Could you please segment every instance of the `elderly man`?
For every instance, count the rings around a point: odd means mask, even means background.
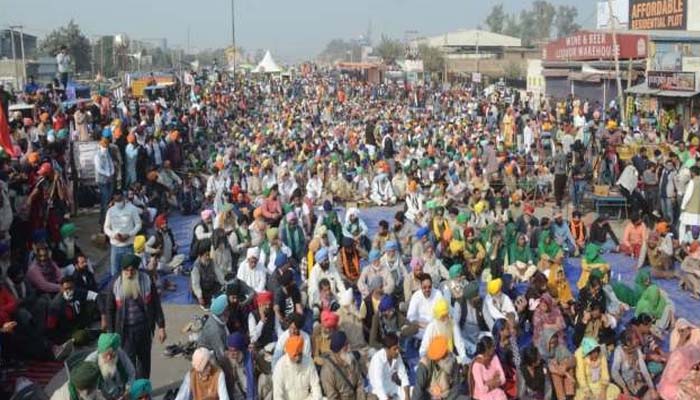
[[[380,253],[374,249],[369,254],[369,265],[362,270],[358,283],[358,288],[363,298],[366,298],[371,293],[370,284],[375,278],[381,278],[382,285],[384,293],[389,294],[394,293],[395,282],[390,271],[386,265],[381,262],[380,257]]]
[[[265,267],[259,262],[260,258],[260,251],[258,247],[248,248],[245,260],[239,265],[237,273],[237,278],[245,283],[252,288],[258,293],[264,291],[267,279],[267,273]]]
[[[463,376],[460,372],[454,356],[449,350],[449,339],[443,336],[435,336],[430,341],[425,355],[423,355],[418,365],[416,375],[416,383],[413,390],[412,399],[419,400],[430,400],[436,398],[454,400],[468,400],[467,396],[460,394],[463,390]]]
[[[359,364],[350,351],[350,346],[346,334],[342,331],[335,331],[330,338],[330,347],[331,353],[324,356],[326,362],[321,369],[320,375],[320,379],[323,390],[327,398],[342,400],[364,400],[366,396],[362,374]]]
[[[246,338],[243,334],[237,332],[228,336],[226,340],[227,348],[225,358],[222,363],[222,369],[225,373],[229,397],[232,400],[251,400],[257,398],[253,364],[253,356],[248,350]]]
[[[443,298],[442,293],[438,290],[433,288],[432,277],[428,274],[424,274],[419,278],[421,282],[421,290],[414,293],[410,299],[407,314],[407,319],[409,322],[417,325],[419,329],[415,337],[420,340],[423,336],[424,330],[433,319],[433,311],[437,302]]]
[[[397,197],[392,186],[392,182],[389,178],[387,173],[383,172],[376,175],[373,179],[371,185],[371,192],[370,199],[378,206],[390,206],[395,204],[397,200]]]
[[[365,251],[369,251],[371,247],[371,242],[368,235],[368,229],[364,221],[359,218],[359,209],[352,207],[347,210],[344,223],[342,227],[342,233],[344,237],[348,237],[354,240],[357,246]]]
[[[291,250],[291,256],[297,263],[301,262],[306,254],[307,248],[307,244],[304,231],[299,223],[297,215],[292,210],[285,216],[285,223],[280,224],[280,238],[283,244]]]
[[[214,230],[213,221],[214,212],[208,208],[200,212],[201,220],[194,226],[193,230],[192,239],[190,245],[190,260],[193,261],[196,259],[198,250],[201,246],[200,242],[211,239]]]
[[[448,301],[441,297],[436,303],[433,312],[435,319],[431,321],[425,329],[419,350],[420,357],[424,357],[429,352],[429,345],[435,337],[441,336],[447,339],[450,353],[457,352],[459,364],[466,365],[468,360],[465,347],[460,328],[457,321],[452,317],[450,307]]]
[[[326,310],[321,313],[320,320],[321,323],[315,326],[313,330],[311,338],[312,344],[313,361],[319,368],[324,364],[324,355],[330,352],[330,336],[337,330],[339,322],[339,317],[336,313]]]
[[[193,294],[197,299],[200,306],[204,309],[208,307],[213,297],[220,292],[225,283],[225,281],[222,270],[214,265],[210,255],[211,254],[209,246],[201,245],[197,252],[197,257],[191,271],[191,285]],[[200,243],[205,244],[210,241],[206,240]]]
[[[397,286],[402,285],[404,278],[408,273],[404,264],[399,250],[399,246],[397,242],[393,240],[390,240],[385,243],[384,249],[384,253],[381,258],[380,262],[391,274],[393,281]]]
[[[93,362],[87,362],[83,361],[74,368],[70,375],[70,379],[51,396],[51,400],[106,400],[98,389],[98,385],[100,378],[100,370],[97,364]]]
[[[228,308],[228,298],[225,294],[221,294],[213,300],[210,309],[211,313],[204,325],[200,334],[198,341],[199,346],[208,348],[213,351],[216,358],[219,361],[223,360],[226,347],[226,339],[229,333],[227,326],[228,317],[229,313]]]
[[[371,359],[369,367],[368,376],[370,387],[370,392],[380,400],[385,400],[397,398],[402,400],[406,400],[410,399],[410,384],[405,365],[400,354],[399,339],[397,335],[393,333],[389,333],[384,337],[382,350],[376,352]],[[397,381],[393,378],[398,377]]]
[[[282,331],[280,321],[276,316],[272,307],[273,297],[273,293],[268,291],[264,291],[257,294],[255,300],[257,308],[248,314],[248,331],[251,343],[257,351],[261,350],[270,343],[274,343],[278,337],[282,336]]]
[[[157,334],[161,343],[166,340],[165,322],[159,296],[153,283],[146,272],[137,270],[142,261],[136,256],[130,254],[123,257],[121,261],[122,271],[113,281],[107,295],[105,315],[103,317],[103,330],[119,333],[123,341],[123,348],[137,368],[137,377],[149,377],[151,364],[151,348],[153,336],[156,326],[158,327]]]
[[[142,228],[141,218],[138,210],[135,206],[125,199],[122,193],[116,192],[113,197],[113,204],[106,212],[104,224],[104,232],[110,239],[111,250],[110,257],[110,272],[112,277],[118,275],[120,267],[120,260],[124,255],[133,253],[133,248],[134,238]]]
[[[117,399],[126,394],[126,390],[132,386],[134,382],[136,373],[135,368],[128,356],[121,348],[121,339],[119,335],[115,333],[102,333],[98,339],[97,350],[88,355],[84,361],[97,363],[100,371],[101,380],[99,380],[98,387],[103,396],[107,399]]]
[[[304,339],[300,336],[292,336],[285,342],[285,354],[274,367],[273,372],[273,388],[274,392],[273,397],[276,400],[304,400],[308,399],[321,400],[322,396],[318,375],[315,367],[310,358],[304,357],[303,351],[304,347]]]
[[[198,347],[192,355],[191,369],[185,375],[182,383],[179,389],[175,400],[208,400],[212,399],[225,400],[229,400],[226,384],[225,375],[221,369],[215,364],[214,357],[211,351],[202,347]]]
[[[289,324],[289,328],[280,335],[275,345],[272,360],[272,364],[273,368],[283,355],[285,347],[284,347],[289,338],[297,336],[303,338],[303,353],[304,357],[308,357],[310,359],[312,354],[311,349],[311,340],[308,334],[302,330],[305,320],[303,316],[296,314],[291,320]]]
[[[308,282],[309,304],[317,304],[320,302],[319,287],[321,280],[326,279],[330,284],[332,293],[336,298],[340,293],[346,289],[342,278],[335,265],[331,265],[328,249],[322,248],[315,252],[315,259],[316,263],[311,270]]]

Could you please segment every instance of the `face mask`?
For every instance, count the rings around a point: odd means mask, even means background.
[[[74,292],[72,290],[70,291],[65,291],[63,292],[63,296],[66,301],[72,301],[72,300],[74,296]]]

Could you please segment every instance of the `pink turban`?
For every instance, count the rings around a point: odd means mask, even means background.
[[[208,364],[211,358],[211,353],[207,348],[201,347],[195,350],[192,356],[192,367],[198,372],[202,373]]]
[[[206,209],[202,211],[200,215],[201,215],[202,220],[206,220],[212,217],[213,217],[214,213],[213,210],[209,209]]]

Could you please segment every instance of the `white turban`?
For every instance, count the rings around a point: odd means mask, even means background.
[[[246,255],[246,259],[254,258],[259,259],[260,259],[260,249],[257,247],[252,247],[248,249]]]

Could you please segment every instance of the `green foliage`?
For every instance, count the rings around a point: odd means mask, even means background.
[[[578,11],[576,7],[571,6],[559,5],[554,23],[557,31],[557,38],[565,37],[579,30],[581,26],[575,22],[578,15]]]
[[[504,10],[503,4],[496,4],[492,9],[490,13],[487,17],[485,22],[491,32],[498,33],[503,33],[506,26],[506,22],[507,16]]]
[[[65,45],[74,62],[75,72],[81,72],[90,70],[91,51],[89,39],[82,33],[78,25],[72,19],[66,26],[58,28],[51,32],[40,42],[39,48],[41,53],[47,56],[55,57],[60,50],[61,46]]]
[[[575,21],[578,13],[576,6],[561,6],[557,8],[546,0],[535,0],[530,9],[521,10],[519,14],[506,14],[503,10],[503,4],[494,5],[485,21],[490,31],[521,38],[524,46],[528,46],[552,39],[553,29],[558,37],[563,37],[581,28]]]
[[[328,43],[324,49],[319,55],[318,57],[320,61],[332,63],[338,61],[348,61],[353,60],[358,62],[361,58],[361,46],[357,43],[353,41],[346,41],[342,39],[333,39]]]
[[[384,35],[382,35],[380,42],[374,49],[374,52],[382,58],[386,64],[392,64],[398,59],[404,56],[405,51],[405,47],[400,41],[392,39]]]
[[[431,47],[425,44],[420,44],[418,48],[418,53],[420,58],[423,62],[425,72],[443,72],[445,67],[445,58],[443,53],[437,48]]]

